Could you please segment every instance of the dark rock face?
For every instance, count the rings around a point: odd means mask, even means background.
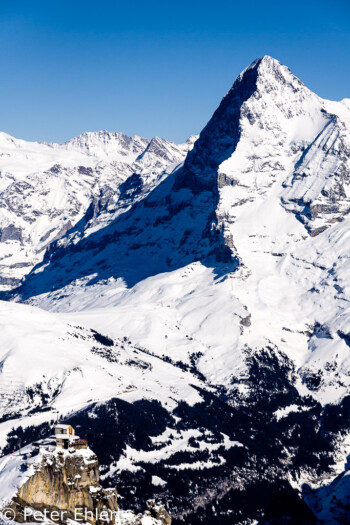
[[[136,193],[141,191],[143,184],[142,178],[139,174],[133,173],[125,182],[121,184],[119,189],[122,197],[124,198],[131,199],[134,195]]]
[[[345,333],[341,331],[339,331],[337,332],[340,337],[346,342],[346,343],[350,348],[350,333]]]
[[[251,326],[251,316],[250,314],[244,318],[241,319],[240,324],[245,327],[247,327]]]
[[[4,285],[8,285],[13,286],[19,285],[20,281],[20,279],[18,279],[10,277],[6,277],[0,276],[0,284]]]
[[[13,240],[18,241],[22,243],[22,229],[13,225],[8,225],[10,226],[5,227],[1,230],[0,231],[0,242],[5,242],[8,240]]]
[[[218,167],[221,163],[232,155],[240,139],[241,134],[240,121],[243,103],[250,98],[255,91],[260,61],[254,67],[247,70],[242,76],[238,78],[229,92],[224,98],[208,123],[202,131],[192,151],[188,154],[183,169],[177,174],[175,188],[189,188],[195,193],[205,190],[217,192],[218,180]]]

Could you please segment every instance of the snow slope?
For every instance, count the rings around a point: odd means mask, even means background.
[[[200,381],[187,372],[180,369],[147,353],[141,348],[123,338],[113,341],[75,324],[65,322],[55,315],[30,306],[0,302],[0,347],[1,377],[0,404],[3,421],[0,425],[1,447],[6,443],[6,434],[14,426],[14,416],[22,426],[30,425],[36,420],[41,423],[78,410],[93,402],[101,402],[120,395],[129,402],[145,397],[156,399],[161,398],[171,407],[184,397],[193,403],[201,399],[192,385],[202,385]],[[40,408],[49,406],[49,410],[41,413]]]

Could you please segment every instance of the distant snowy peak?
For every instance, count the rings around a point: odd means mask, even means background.
[[[0,147],[11,147],[13,148],[20,147],[21,143],[22,143],[26,142],[19,139],[16,139],[10,135],[4,132],[0,132]]]
[[[51,148],[78,152],[100,159],[117,160],[123,162],[132,163],[151,153],[159,157],[164,159],[167,163],[178,162],[180,156],[192,148],[197,136],[192,136],[183,144],[178,144],[171,142],[159,137],[155,137],[150,140],[137,135],[129,136],[119,132],[111,132],[104,130],[97,132],[86,132],[63,143],[45,143]]]
[[[156,168],[162,166],[174,166],[184,159],[189,151],[193,148],[195,141],[199,136],[192,136],[184,144],[177,144],[155,136],[149,143],[144,151],[139,155],[135,161],[135,167],[140,169],[143,171],[152,168]]]
[[[185,144],[176,144],[157,137],[151,140],[137,136],[129,137],[125,134],[103,131],[94,133],[85,133],[63,144],[28,142],[14,138],[4,133],[0,134],[0,289],[7,289],[16,285],[42,258],[46,249],[73,228],[74,232],[83,235],[82,225],[97,228],[112,221],[119,211],[126,208],[139,198],[147,194],[161,177],[172,171],[176,165],[182,162],[195,141],[195,137],[191,137]]]
[[[130,137],[122,133],[116,132],[109,132],[104,130],[97,132],[86,132],[62,144],[50,143],[48,145],[54,148],[79,151],[87,155],[101,158],[106,157],[118,158],[130,163],[136,160],[137,156],[141,154],[147,147],[150,141],[144,137],[138,136],[134,136]]]

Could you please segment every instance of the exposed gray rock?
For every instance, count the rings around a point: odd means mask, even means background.
[[[5,242],[8,240],[13,240],[18,241],[22,243],[23,240],[22,235],[22,229],[13,225],[8,225],[10,226],[6,226],[0,230],[0,242]]]

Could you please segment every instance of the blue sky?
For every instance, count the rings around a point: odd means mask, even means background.
[[[323,97],[333,99],[350,98],[350,4],[349,0],[243,1],[193,1],[84,0],[0,0],[0,130],[28,140],[64,141],[82,132],[104,129],[149,137],[156,135],[180,142],[203,127],[241,70],[256,58],[268,54],[282,61],[313,90]]]

